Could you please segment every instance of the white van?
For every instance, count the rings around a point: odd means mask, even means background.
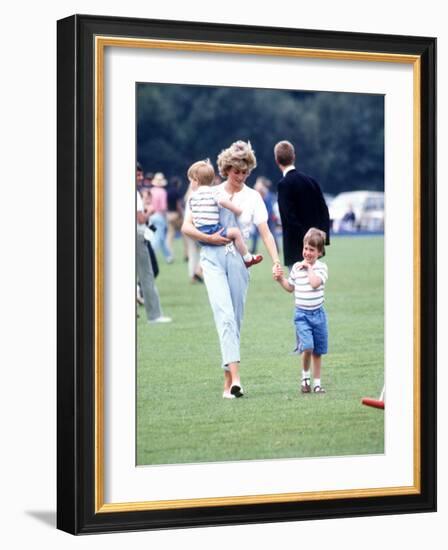
[[[344,192],[337,195],[329,206],[329,210],[333,233],[337,233],[343,231],[384,231],[384,192],[362,191],[354,191],[352,192]]]

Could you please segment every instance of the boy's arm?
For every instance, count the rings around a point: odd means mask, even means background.
[[[286,278],[282,275],[275,279],[277,280],[277,281],[287,292],[292,293],[294,290],[294,286],[290,284]]]
[[[294,286],[290,284],[286,278],[285,279],[283,269],[280,264],[275,264],[273,268],[273,277],[287,292],[292,293],[294,290]]]
[[[236,216],[240,216],[242,212],[242,209],[236,206],[231,200],[223,198],[218,200],[218,204],[222,207],[227,209],[234,213]]]
[[[302,263],[302,268],[307,270],[308,278],[308,280],[310,284],[313,289],[316,289],[323,284],[323,281],[320,275],[319,275],[314,271],[312,266],[310,265],[305,261],[303,262]]]

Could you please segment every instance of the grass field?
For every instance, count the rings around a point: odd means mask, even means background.
[[[361,406],[362,396],[378,396],[383,385],[384,352],[383,237],[334,237],[325,258],[329,268],[329,278],[326,289],[326,306],[329,322],[329,354],[323,358],[322,383],[328,392],[324,395],[300,395],[300,358],[289,354],[294,346],[293,325],[293,298],[272,281],[270,260],[251,268],[251,277],[242,332],[241,375],[246,397],[232,400],[222,400],[222,374],[218,341],[204,285],[190,284],[185,263],[181,261],[180,242],[176,242],[179,251],[175,264],[167,265],[160,261],[161,272],[157,282],[164,313],[173,317],[173,323],[165,325],[147,325],[144,308],[139,308],[137,344],[137,464],[162,464],[304,457],[376,454],[384,452],[384,416],[382,411]]]

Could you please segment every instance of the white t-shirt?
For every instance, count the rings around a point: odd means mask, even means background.
[[[143,203],[143,201],[139,192],[136,192],[136,208],[137,212],[143,212],[144,208]]]
[[[267,210],[260,193],[251,188],[246,185],[244,185],[241,191],[238,192],[233,195],[232,202],[243,211],[237,218],[238,225],[245,240],[249,239],[251,231],[252,224],[258,225],[262,223],[267,222],[268,218]],[[216,191],[220,198],[230,198],[230,194],[225,191],[226,182],[216,186]]]

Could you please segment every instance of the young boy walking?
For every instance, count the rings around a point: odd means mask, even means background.
[[[285,278],[281,266],[278,266],[274,272],[274,277],[286,291],[295,294],[295,304],[296,308],[294,321],[299,342],[299,351],[302,355],[302,368],[301,393],[326,393],[321,384],[321,357],[328,351],[328,327],[326,313],[323,306],[324,300],[324,288],[328,278],[328,270],[326,264],[319,260],[325,253],[325,232],[312,227],[305,235],[303,241],[303,261],[297,262],[292,266],[288,279]],[[311,371],[312,373],[313,381],[311,386]]]

